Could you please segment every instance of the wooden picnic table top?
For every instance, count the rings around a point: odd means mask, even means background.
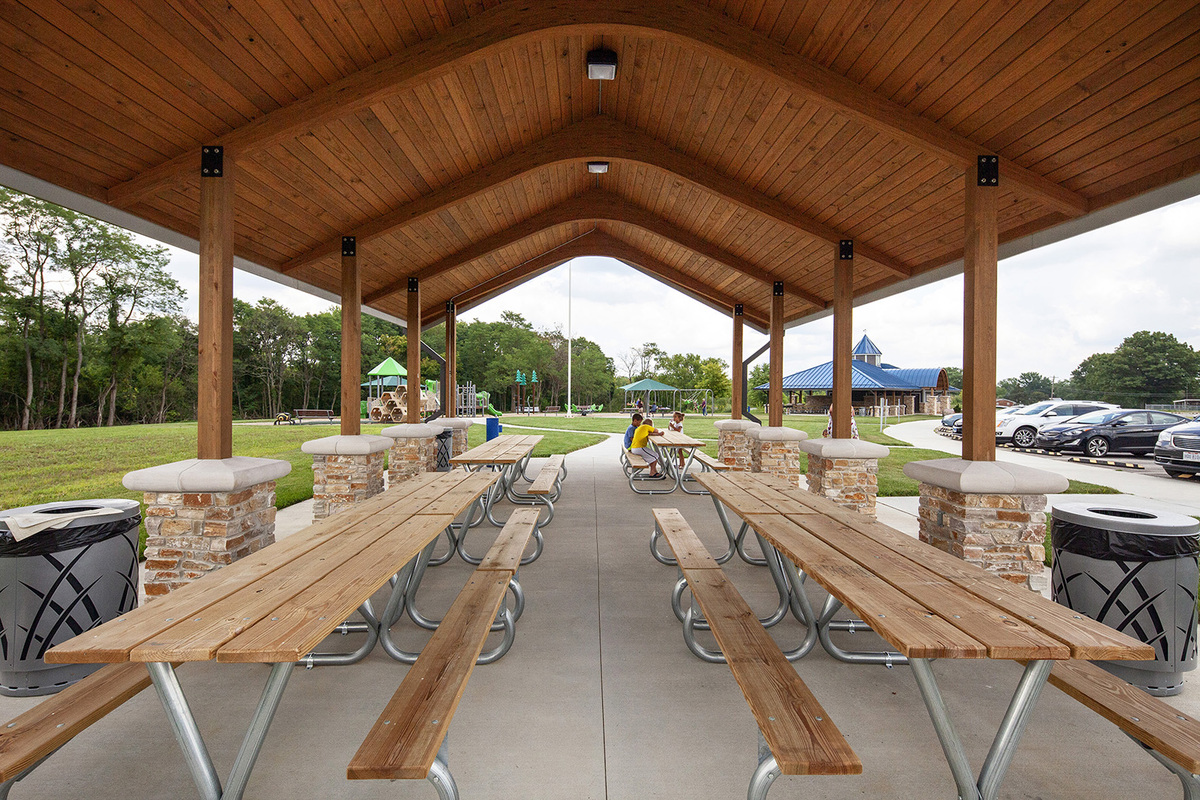
[[[451,463],[456,465],[479,464],[511,464],[519,461],[529,454],[532,450],[544,437],[540,435],[503,435],[495,438],[450,459]]]
[[[692,448],[705,446],[705,442],[680,432],[676,432],[665,429],[662,436],[651,437],[650,441],[657,446],[662,447],[669,447]]]
[[[204,661],[282,663],[298,660],[311,651],[441,532],[499,477],[499,473],[458,471],[419,475],[359,505],[321,521],[247,557],[51,649],[45,656],[48,663],[155,662]]]
[[[704,487],[903,654],[919,658],[1090,659],[1153,659],[1153,649],[1100,623],[876,521],[773,476],[741,472],[735,473],[702,473],[694,476]]]

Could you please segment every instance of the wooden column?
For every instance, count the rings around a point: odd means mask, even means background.
[[[783,419],[783,349],[784,327],[784,285],[781,280],[773,283],[770,317],[769,381],[768,402],[768,426],[781,428]]]
[[[420,295],[418,279],[411,276],[408,281],[406,333],[407,339],[407,397],[406,422],[417,423],[422,420],[421,385],[420,367],[421,363],[421,314]]]
[[[226,158],[221,146],[204,146],[201,153],[200,205],[199,210],[199,270],[197,440],[197,456],[202,459],[224,459],[232,456],[232,405],[233,383],[232,354],[232,298],[234,239],[233,215],[234,181],[231,158]]]
[[[840,240],[834,267],[832,375],[833,400],[831,410],[833,423],[832,438],[841,439],[851,439],[853,409],[852,404],[852,371],[851,367],[853,280],[854,257],[852,240]]]
[[[732,419],[738,420],[742,419],[744,386],[743,379],[743,357],[744,309],[742,304],[735,304],[733,312],[732,368]]]
[[[349,436],[361,434],[360,410],[361,396],[361,286],[356,254],[356,236],[342,236],[341,314],[341,434]]]
[[[963,458],[972,461],[995,461],[995,405],[996,393],[998,228],[997,219],[998,163],[996,156],[980,156],[976,164],[968,170],[965,179],[964,310]]]
[[[447,405],[444,411],[444,415],[449,418],[457,416],[457,394],[456,307],[454,301],[448,301],[446,305],[445,324],[445,355],[446,391]]]

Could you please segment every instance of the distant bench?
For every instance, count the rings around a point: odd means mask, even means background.
[[[336,418],[332,409],[295,409],[292,414],[293,420],[302,420],[306,418],[322,419],[331,422]]]
[[[558,414],[562,408],[560,406],[554,405],[552,406],[547,406],[544,410],[545,413],[553,413]]]

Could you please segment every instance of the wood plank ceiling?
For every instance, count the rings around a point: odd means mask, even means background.
[[[568,3],[549,0],[233,0],[218,4],[124,0],[3,0],[0,9],[0,163],[192,237],[197,236],[199,146],[223,143],[236,162],[236,252],[262,266],[335,293],[339,287],[337,246],[342,234],[356,234],[367,305],[403,318],[406,277],[420,275],[428,322],[435,323],[449,298],[465,308],[579,254],[613,255],[721,309],[741,301],[752,325],[767,324],[771,280],[785,280],[787,319],[800,321],[829,305],[836,240],[856,240],[855,296],[920,276],[962,256],[964,167],[979,153],[1001,156],[1001,241],[1023,236],[1200,172],[1200,7],[1192,0],[935,0],[819,2],[815,0],[578,0]],[[615,81],[587,80],[585,54],[598,46],[618,52]],[[606,175],[588,174],[587,159],[612,162]]]

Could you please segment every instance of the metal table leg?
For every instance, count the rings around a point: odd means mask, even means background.
[[[695,455],[698,448],[689,448],[689,455],[686,462],[680,471],[680,480],[678,485],[686,494],[702,496],[711,494],[706,490],[690,490],[683,484],[687,481],[692,481],[696,480],[687,474],[695,460]]]
[[[217,773],[171,663],[154,662],[146,664],[190,771],[204,800],[238,800],[242,797],[251,772],[295,664],[290,662],[273,664],[260,700],[233,765],[225,789],[222,789]]]

